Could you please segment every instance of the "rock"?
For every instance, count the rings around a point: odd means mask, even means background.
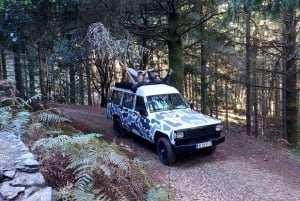
[[[15,187],[10,185],[8,181],[6,182],[4,182],[0,189],[0,194],[4,199],[5,201],[5,199],[9,200],[14,199],[22,192],[24,192],[25,188],[26,187]]]
[[[33,186],[34,187],[27,188],[24,193],[23,197],[26,198],[32,195],[36,192],[40,190],[40,188]]]
[[[33,168],[39,167],[39,163],[34,159],[27,159],[24,161],[24,165],[28,167]]]
[[[27,198],[23,199],[23,201],[54,201],[52,189],[51,187],[47,187],[45,188],[44,188],[36,192]]]
[[[0,170],[0,181],[4,179],[4,171],[2,170]]]
[[[9,179],[13,179],[16,173],[16,169],[11,169],[13,170],[8,170],[4,172],[4,177]]]
[[[25,158],[25,161],[18,163],[17,168],[19,170],[23,172],[33,173],[38,171],[39,169],[39,164],[36,160],[31,158],[27,158],[26,160]]]
[[[6,201],[10,200],[19,201],[54,201],[53,195],[52,188],[46,186],[44,177],[39,171],[39,163],[35,160],[33,155],[21,140],[12,133],[6,132],[0,132],[0,197],[0,201]]]
[[[18,172],[16,176],[10,183],[12,186],[19,187],[30,187],[34,186],[43,187],[45,186],[45,180],[42,174],[38,172],[34,173]]]

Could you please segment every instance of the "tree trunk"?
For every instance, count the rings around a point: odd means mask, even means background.
[[[250,62],[250,51],[251,47],[250,40],[250,24],[251,14],[249,10],[245,6],[246,24],[246,53],[245,57],[246,63],[246,80],[245,78],[246,84],[246,119],[247,135],[250,136],[251,134],[251,109],[252,103],[251,98],[251,74],[250,67],[251,69]]]
[[[7,70],[6,59],[6,55],[4,50],[1,50],[1,57],[2,61],[1,59],[2,65],[2,69],[0,70],[2,70],[0,79],[7,79]]]
[[[255,83],[255,86],[253,88],[252,86],[253,92],[251,96],[252,97],[253,97],[254,118],[253,127],[253,135],[256,137],[258,137],[259,133],[259,127],[258,123],[259,117],[258,104],[258,92],[257,87],[256,87],[258,83],[257,74],[256,70],[253,70],[252,74],[253,76],[254,77],[249,79],[253,80],[251,82]],[[257,48],[258,42],[256,38],[257,35],[255,30],[254,32],[253,35],[253,41],[251,47],[250,60],[251,58],[251,67],[254,69],[256,69],[257,59]]]
[[[38,49],[37,47],[38,52],[39,64],[39,70],[40,88],[40,93],[45,97],[47,97],[46,83],[47,81],[47,70],[45,54],[44,54],[42,46],[39,42],[38,45]]]
[[[69,88],[70,92],[69,95],[70,93],[70,102],[71,104],[75,104],[76,102],[76,85],[75,74],[76,74],[74,65],[71,64],[70,68],[69,68],[70,84]]]
[[[35,63],[34,65],[33,61],[29,60],[29,70],[28,68],[29,72],[29,89],[30,97],[34,96],[35,94],[35,73],[34,68],[35,70]]]
[[[25,89],[24,85],[22,69],[21,58],[20,49],[19,51],[18,47],[14,47],[13,49],[14,53],[14,66],[15,76],[16,84],[16,88],[18,91],[18,96],[22,97],[23,99],[25,96]]]
[[[201,73],[200,77],[201,83],[201,112],[205,114],[208,114],[207,99],[207,90],[208,86],[207,79],[207,60],[206,56],[205,49],[204,45],[201,45]]]
[[[174,8],[170,10],[168,17],[168,34],[169,38],[167,42],[168,48],[169,66],[173,71],[171,78],[171,84],[175,87],[182,93],[183,93],[184,80],[183,59],[183,45],[181,40],[181,36],[178,32],[178,27],[181,22],[181,16],[179,12],[179,11]]]
[[[78,69],[79,85],[78,87],[79,91],[79,98],[80,104],[84,105],[84,79],[83,70],[83,66],[81,65]]]
[[[90,70],[89,66],[86,66],[86,73],[87,81],[86,79],[87,83],[87,93],[88,101],[88,105],[93,105],[92,96],[91,83],[91,79]]]
[[[222,97],[218,95],[221,93],[219,93],[220,91],[219,89],[221,88],[218,83],[217,75],[218,73],[218,61],[216,60],[214,64],[214,86],[215,90],[214,97],[214,104],[213,104],[215,108],[215,117],[218,118],[219,109],[218,105],[219,107],[219,101],[218,97]]]
[[[296,29],[297,22],[296,21],[295,11],[292,7],[289,12],[285,12],[283,26],[282,57],[283,66],[286,78],[282,81],[285,81],[285,90],[283,90],[283,94],[285,91],[286,103],[285,107],[286,115],[284,125],[284,129],[286,129],[286,135],[288,142],[294,145],[298,145],[297,122],[297,115],[298,109],[297,104],[297,73],[296,58],[297,54],[296,47],[297,46],[296,39],[297,34]]]
[[[229,99],[228,94],[229,94],[228,89],[228,82],[229,81],[225,80],[225,126],[226,130],[229,130],[229,120],[228,105],[229,107],[228,101],[228,97]]]
[[[3,79],[3,66],[6,65],[5,60],[5,56],[4,51],[1,47],[0,49],[1,53],[0,54],[0,62],[1,60],[0,67],[0,79]]]

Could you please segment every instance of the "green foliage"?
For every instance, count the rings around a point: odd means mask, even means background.
[[[125,164],[129,162],[127,161],[125,161],[123,156],[122,156],[115,152],[110,152],[105,156],[105,160],[116,165],[122,170],[127,171],[129,168],[127,164]]]
[[[28,99],[28,100],[23,103],[26,105],[28,105],[32,103],[33,101],[42,100],[42,94],[37,94],[33,96]]]
[[[0,113],[3,113],[12,109],[11,108],[10,106],[4,106],[6,107],[1,107],[0,109]]]
[[[39,116],[40,121],[46,123],[57,123],[68,122],[72,122],[69,119],[65,118],[50,112],[41,112]]]
[[[145,197],[145,201],[161,201],[168,200],[172,200],[174,199],[170,199],[170,194],[166,191],[162,189],[157,189],[151,188],[147,193]]]
[[[0,108],[0,112],[4,112],[5,111],[14,109],[21,110],[28,110],[32,111],[33,109],[31,105],[30,105],[33,101],[37,101],[41,100],[42,96],[41,94],[37,94],[26,100],[25,100],[19,97],[10,98],[6,98],[1,101],[2,105],[4,105],[6,101],[7,103],[8,101],[8,105],[6,105]]]
[[[44,126],[42,124],[33,122],[32,117],[32,108],[30,104],[34,101],[38,101],[41,100],[42,96],[40,93],[26,100],[18,97],[14,98],[9,98],[9,102],[9,104],[0,108],[0,127],[1,131],[11,132],[19,136],[23,135],[27,129],[38,129]],[[42,112],[40,115],[40,121],[44,123],[56,123],[65,122],[70,120],[55,114],[46,112]],[[4,99],[7,101],[8,99]]]
[[[55,193],[55,197],[60,200],[65,201],[92,201],[90,200],[97,201],[108,201],[111,199],[109,199],[104,195],[100,198],[95,196],[93,193],[85,192],[81,190],[77,190],[77,189],[75,190],[61,190]]]
[[[135,157],[133,160],[133,163],[137,165],[138,167],[143,168],[149,164],[149,161],[145,161],[139,158]]]
[[[125,195],[115,188],[115,183],[124,182],[124,183],[133,182],[133,181],[130,175],[137,170],[138,166],[144,166],[148,163],[137,158],[134,159],[133,163],[119,151],[117,146],[114,144],[109,144],[100,139],[101,135],[96,133],[93,133],[84,135],[80,134],[72,136],[63,135],[53,138],[42,139],[36,142],[32,150],[43,148],[48,151],[46,155],[58,153],[69,157],[69,163],[66,169],[72,170],[75,179],[74,188],[70,189],[61,189],[56,194],[56,199],[65,200],[109,200],[111,193],[116,194],[117,200],[121,200],[125,201],[130,200]],[[169,195],[162,190],[157,190],[151,189],[145,196],[145,200],[165,200]],[[130,191],[135,192],[141,188],[139,183],[123,187]],[[105,180],[110,180],[111,183],[105,183]],[[104,182],[104,184],[98,185],[99,181]],[[107,186],[111,186],[109,190]]]
[[[288,148],[287,151],[289,153],[292,155],[296,156],[300,161],[300,149],[298,148],[294,148],[296,147],[292,148]]]
[[[103,174],[109,177],[113,176],[112,164],[122,171],[129,171],[130,162],[127,158],[116,152],[113,148],[114,145],[110,145],[106,143],[102,142],[100,147],[97,139],[102,135],[95,133],[93,133],[84,135],[80,134],[72,136],[63,135],[53,138],[42,139],[38,141],[34,144],[33,149],[34,150],[42,146],[45,150],[49,150],[52,154],[53,151],[58,152],[69,157],[69,164],[66,169],[72,169],[76,181],[75,185],[78,190],[76,195],[79,196],[76,198],[72,197],[72,199],[77,200],[85,200],[85,195],[86,196],[91,195],[93,184],[93,172],[98,170],[102,170]],[[60,196],[67,196],[63,192]],[[106,196],[100,195],[101,199]],[[84,196],[84,197],[80,198],[80,196]]]

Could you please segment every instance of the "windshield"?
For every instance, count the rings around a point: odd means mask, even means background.
[[[159,95],[147,96],[147,107],[149,108],[150,112],[163,111],[178,109],[186,109],[188,106],[181,95],[182,94],[176,93],[172,94],[167,94]]]

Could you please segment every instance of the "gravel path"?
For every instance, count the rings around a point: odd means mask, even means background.
[[[232,138],[237,136],[227,136],[226,142],[218,147],[217,151],[212,156],[206,156],[200,153],[192,153],[179,156],[178,161],[175,165],[170,167],[164,165],[159,162],[156,156],[154,147],[153,147],[130,136],[120,141],[131,147],[138,156],[144,160],[150,161],[147,170],[156,183],[157,187],[162,187],[169,190],[169,200],[184,201],[283,201],[295,201],[300,200],[300,163],[297,159],[277,150],[269,145],[255,140],[241,137],[250,146],[242,147],[240,145],[233,147],[230,146]]]

